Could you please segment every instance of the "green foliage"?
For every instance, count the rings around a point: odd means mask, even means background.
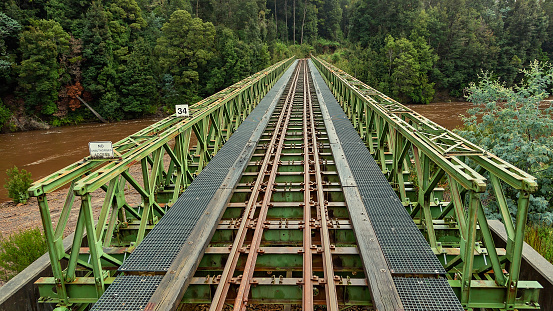
[[[300,59],[305,58],[309,58],[314,49],[311,45],[307,44],[302,44],[300,45],[293,45],[289,47],[292,53],[296,58]]]
[[[340,23],[342,19],[342,13],[343,11],[338,0],[324,0],[322,7],[319,11],[319,34],[328,39],[333,40],[338,40],[341,36]]]
[[[21,25],[15,20],[11,18],[4,13],[0,12],[0,59],[3,59],[6,55],[8,47],[6,41],[12,40],[21,29]]]
[[[15,165],[14,167],[6,171],[7,176],[5,185],[4,186],[8,191],[8,196],[13,199],[14,203],[21,203],[26,204],[27,200],[29,197],[27,190],[30,186],[32,184],[31,173],[23,169],[20,172]]]
[[[553,264],[553,229],[551,228],[551,224],[545,223],[533,223],[533,224],[526,226],[525,238],[525,242],[526,242],[539,253],[547,260]]]
[[[193,102],[225,87],[287,56],[307,57],[311,53],[337,53],[328,59],[362,80],[403,101],[425,103],[432,100],[435,90],[446,91],[452,96],[460,97],[481,70],[493,72],[509,85],[520,81],[522,77],[519,70],[535,59],[545,60],[553,58],[553,4],[549,1],[510,1],[454,0],[432,1],[410,0],[320,0],[312,1],[290,0],[234,0],[162,1],[134,0],[35,0],[31,1],[8,0],[0,2],[0,98],[16,95],[25,100],[18,102],[27,113],[36,115],[53,124],[65,124],[68,99],[64,90],[78,82],[85,88],[81,94],[92,107],[106,118],[113,120],[138,117],[154,112],[161,104],[168,105],[183,102]],[[86,109],[80,108],[74,112],[85,117],[91,116]],[[14,112],[20,107],[10,107]]]
[[[548,89],[553,83],[553,68],[548,64],[542,64],[536,61],[527,69],[522,71],[523,79],[521,83],[509,88],[503,83],[492,78],[490,74],[484,73],[479,82],[471,84],[468,90],[468,100],[475,104],[474,108],[469,110],[469,117],[465,118],[464,122],[466,130],[459,132],[465,137],[496,155],[535,176],[539,186],[538,192],[532,195],[530,199],[529,220],[553,222],[553,106],[549,104],[543,104],[542,100],[550,95]],[[518,193],[511,189],[507,189],[508,204],[512,214],[516,215],[516,203]],[[487,208],[489,214],[498,216],[498,208],[493,200]]]
[[[391,35],[386,38],[385,52],[387,57],[389,84],[388,88],[394,96],[399,98],[403,101],[409,101],[427,104],[432,100],[435,92],[433,88],[434,84],[429,82],[428,75],[438,57],[426,43],[424,38],[418,37],[413,41],[405,38],[395,40]]]
[[[120,90],[120,100],[122,109],[125,113],[125,117],[139,117],[147,113],[151,113],[155,112],[155,108],[159,100],[159,96],[156,88],[157,84],[154,73],[153,66],[149,57],[152,53],[152,49],[142,38],[137,40],[133,51],[124,58],[126,65],[120,65],[118,79],[120,82],[119,86]]]
[[[47,251],[47,248],[44,237],[38,228],[34,228],[18,232],[6,238],[0,237],[0,267],[4,269],[6,272],[8,279],[14,276],[23,270]]]
[[[69,51],[69,42],[70,36],[64,31],[59,23],[51,20],[36,20],[21,34],[20,41],[20,49],[23,59],[18,67],[19,77],[19,84],[22,90],[22,96],[31,111],[35,113],[41,113],[45,115],[53,115],[57,110],[56,102],[58,98],[58,93],[61,86],[60,77],[63,71],[59,64],[58,59],[61,55]]]
[[[1,98],[0,100],[0,127],[1,129],[11,117],[12,115],[11,111],[3,104]]]
[[[198,89],[199,75],[199,70],[206,66],[207,62],[214,57],[214,46],[215,28],[212,23],[204,23],[200,18],[192,18],[189,12],[182,10],[178,10],[173,13],[168,22],[163,25],[162,29],[162,36],[157,40],[156,51],[159,56],[159,65],[163,73],[172,77],[173,83],[172,87],[176,92],[180,102],[189,103],[195,99],[195,93]]]
[[[333,41],[325,39],[319,38],[313,42],[313,46],[315,50],[316,53],[321,54],[335,51],[336,50],[341,46],[340,42],[336,41]]]

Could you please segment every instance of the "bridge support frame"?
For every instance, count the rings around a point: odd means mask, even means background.
[[[534,177],[506,162],[406,107],[321,59],[313,57],[314,62],[331,90],[387,176],[404,204],[424,232],[437,258],[442,256],[449,280],[461,279],[459,297],[465,308],[478,307],[482,302],[475,303],[470,290],[481,280],[493,280],[495,284],[493,294],[501,296],[502,304],[496,308],[509,309],[536,309],[539,284],[532,282],[533,288],[518,289],[521,283],[519,279],[523,240],[528,209],[528,196],[538,188]],[[489,180],[500,207],[509,241],[504,256],[499,256],[494,244],[483,209],[480,194],[486,190]],[[514,187],[520,193],[515,226],[508,210],[502,186]],[[459,232],[453,236],[435,233],[443,229],[443,220]],[[450,194],[450,202],[442,202],[443,186]],[[532,291],[533,295],[523,295],[527,300],[516,299],[523,293]],[[452,260],[447,260],[447,254],[458,253]]]
[[[141,241],[185,189],[281,76],[292,62],[292,58],[280,62],[229,87],[191,106],[189,118],[178,118],[172,115],[114,144],[115,159],[93,159],[88,157],[54,173],[34,183],[29,190],[30,195],[38,198],[42,221],[53,271],[53,278],[42,278],[37,281],[42,303],[55,303],[61,306],[85,305],[98,299],[124,259]],[[59,221],[54,228],[51,212],[48,206],[48,195],[70,183]],[[61,242],[66,231],[71,210],[80,206],[71,252],[65,252]],[[82,284],[94,285],[94,291]],[[99,209],[99,215],[96,219],[94,211]],[[83,246],[88,251],[82,254]],[[83,240],[85,231],[88,237]],[[50,284],[54,280],[55,288]]]

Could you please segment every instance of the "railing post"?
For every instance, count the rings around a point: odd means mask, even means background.
[[[65,284],[65,280],[62,269],[60,259],[64,256],[58,252],[63,251],[63,248],[58,248],[58,243],[55,237],[50,213],[47,201],[46,195],[44,194],[37,197],[46,241],[52,269],[56,284],[56,291],[62,305],[67,305],[67,294]],[[60,243],[61,239],[59,239]]]
[[[95,231],[94,220],[91,202],[91,196],[89,192],[81,196],[81,206],[82,212],[84,216],[84,221],[87,233],[87,237],[89,246],[90,256],[90,262],[92,266],[94,275],[97,295],[99,297],[102,295],[105,289],[104,281],[104,277],[101,263],[100,258],[103,252],[101,242],[96,239],[96,235]]]
[[[461,248],[463,252],[461,256],[464,262],[461,289],[461,302],[463,306],[468,306],[470,299],[470,292],[473,269],[474,261],[474,255],[476,239],[477,220],[479,199],[478,194],[471,190],[469,193],[469,205],[467,217],[468,223],[468,232],[466,239],[462,239]]]
[[[511,264],[509,272],[507,308],[513,308],[516,297],[522,258],[522,253],[524,242],[525,225],[526,225],[529,202],[529,194],[524,191],[520,191],[519,193],[517,215],[516,221],[514,246],[509,250],[507,250],[508,254],[507,256],[511,258]]]

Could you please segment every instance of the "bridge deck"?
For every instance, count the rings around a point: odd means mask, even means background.
[[[234,304],[234,310],[245,310],[248,305],[269,303],[286,305],[301,304],[303,310],[313,310],[316,304],[326,305],[330,311],[345,305],[359,305],[380,310],[463,310],[444,276],[445,271],[348,119],[313,65],[300,61],[299,65],[290,68],[189,187],[119,269],[124,275],[118,277],[91,310],[166,310],[177,307],[181,303],[211,303],[211,310],[222,310],[226,303]]]

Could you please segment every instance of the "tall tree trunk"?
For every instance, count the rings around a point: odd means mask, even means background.
[[[274,4],[275,8],[274,14],[275,16],[275,24],[276,32],[277,36],[275,37],[278,37],[278,29],[277,14],[277,0],[273,0],[275,1],[275,6]]]
[[[197,0],[196,3],[196,14],[199,19],[199,0]]]
[[[284,7],[285,13],[285,21],[286,29],[285,33],[286,39],[285,37],[287,44],[288,42],[289,35],[288,32],[289,32],[288,25],[288,20],[287,11],[288,13],[287,6],[287,1],[289,0],[285,0],[285,9]]]
[[[300,44],[303,44],[304,31],[305,19],[306,18],[307,2],[309,0],[305,0],[304,5],[303,12],[303,16],[301,29],[301,33]]]
[[[296,24],[296,18],[295,14],[296,8],[296,0],[293,0],[293,44],[296,44]]]
[[[228,3],[228,12],[227,19],[228,17],[228,22],[230,22],[231,15],[232,9],[232,5],[230,0],[226,2]]]

